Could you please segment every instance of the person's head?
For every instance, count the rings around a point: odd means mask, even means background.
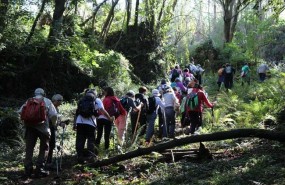
[[[63,100],[63,96],[59,94],[55,94],[52,98],[52,101],[55,107],[56,107],[60,106]]]
[[[85,91],[85,95],[89,96],[93,96],[96,97],[97,96],[97,92],[96,89],[88,89],[86,90]]]
[[[190,71],[188,70],[190,69],[186,68],[182,71],[185,72],[186,72],[186,73]]]
[[[175,69],[179,69],[179,65],[175,65]]]
[[[226,66],[226,67],[231,65],[228,63],[227,62],[225,66]]]
[[[141,86],[139,89],[139,93],[144,94],[146,94],[147,90],[148,89],[144,86]]]
[[[104,92],[105,96],[114,96],[114,92],[113,88],[109,87],[105,87],[107,88],[104,88]]]
[[[128,97],[133,98],[135,97],[135,92],[133,90],[129,90],[126,94]]]
[[[223,63],[222,68],[225,68],[227,66],[224,64]]]
[[[44,97],[45,95],[45,91],[41,88],[37,88],[36,90],[35,88],[34,95],[37,97]]]
[[[197,79],[191,79],[191,81],[189,81],[188,86],[190,88],[194,88],[197,82],[198,82]]]
[[[172,92],[172,90],[171,86],[167,85],[165,87],[165,91],[166,93],[171,92]]]
[[[162,85],[166,84],[166,80],[164,79],[161,80],[161,85]]]
[[[160,94],[158,89],[153,89],[152,91],[152,95],[155,97],[157,97],[161,95],[162,94]]]

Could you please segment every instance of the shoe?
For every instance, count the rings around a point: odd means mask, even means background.
[[[35,173],[35,177],[38,178],[43,177],[47,177],[49,175],[49,171],[47,171],[42,168],[36,168]]]

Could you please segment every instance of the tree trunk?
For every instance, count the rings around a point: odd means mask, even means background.
[[[52,23],[49,34],[48,39],[51,43],[54,43],[61,34],[62,29],[62,25],[63,13],[65,9],[65,4],[66,0],[55,0],[55,8],[54,10]]]
[[[129,30],[130,19],[131,19],[132,4],[132,0],[126,0],[126,9],[127,13],[126,26],[127,34]]]
[[[85,21],[80,24],[80,26],[86,26],[84,25],[92,19],[92,24],[94,24],[96,16],[101,6],[106,3],[107,0],[102,1],[99,5],[97,5],[91,16],[86,19]],[[94,29],[94,25],[92,25],[93,30]]]
[[[114,0],[116,1],[112,1],[112,6],[106,19],[103,26],[101,33],[101,38],[103,41],[104,42],[106,38],[110,27],[114,16],[114,11],[115,7],[117,4],[119,0]]]
[[[254,137],[278,141],[281,142],[285,142],[285,133],[283,132],[277,132],[268,130],[256,129],[235,129],[237,130],[226,131],[209,134],[202,135],[190,136],[184,138],[176,139],[163,143],[153,146],[145,148],[139,148],[136,150],[123,154],[112,157],[111,158],[95,162],[96,163],[89,164],[90,167],[98,167],[105,166],[126,160],[140,156],[145,155],[151,154],[153,152],[163,152],[164,150],[188,144],[200,142],[215,141],[230,139],[239,138],[249,137],[254,138]]]
[[[136,30],[138,27],[138,21],[139,7],[139,0],[136,0],[135,13],[135,15],[134,26]]]
[[[8,11],[9,1],[10,0],[1,0],[0,3],[0,33],[4,33],[3,32],[6,26],[6,15]]]
[[[25,44],[28,44],[30,41],[34,33],[37,23],[43,12],[45,7],[45,5],[47,2],[47,0],[43,0],[42,3],[41,7],[34,21],[30,32],[25,42]]]

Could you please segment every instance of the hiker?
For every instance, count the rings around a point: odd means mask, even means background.
[[[165,127],[164,124],[165,126],[165,116],[164,112],[161,107],[158,107],[157,113],[158,117],[159,130],[158,133],[158,138],[162,138],[163,136],[164,131]],[[168,86],[166,81],[167,80],[163,79],[162,78],[161,83],[157,88],[159,91],[160,96],[158,97],[162,100],[163,98],[163,94],[167,93],[166,92],[166,87]],[[174,83],[176,84],[175,81]]]
[[[176,78],[179,78],[179,80],[182,76],[182,72],[179,66],[180,65],[177,65],[174,67],[175,68],[171,70],[170,74],[170,78],[171,82],[174,82]]]
[[[140,110],[142,105],[142,103],[139,103],[137,106],[135,103],[135,92],[131,90],[126,93],[126,94],[120,101],[122,105],[126,111],[127,112],[126,115],[120,115],[115,121],[115,125],[117,126],[118,132],[118,141],[121,146],[122,146],[125,140],[125,135],[127,127],[127,118],[128,114],[132,112],[136,112]],[[131,117],[132,119],[132,115],[131,113]]]
[[[109,87],[105,87],[104,90],[104,95],[103,104],[105,109],[111,117],[115,117],[116,120],[120,115],[126,116],[127,114],[126,110],[125,110],[120,102],[120,99],[119,99],[115,96],[113,88]],[[105,145],[104,145],[106,150],[108,150],[110,145],[110,137],[111,131],[113,124],[114,119],[110,119],[103,114],[100,114],[97,121],[98,121],[97,128],[98,126],[97,137],[95,142],[97,146],[98,144],[99,146],[103,133],[103,128],[104,130],[104,135]]]
[[[49,126],[51,133],[51,135],[49,143],[49,150],[47,159],[46,164],[45,166],[48,168],[53,168],[53,164],[54,164],[52,159],[53,157],[53,152],[55,148],[56,144],[56,135],[57,127],[60,126],[63,128],[65,128],[66,124],[65,122],[61,122],[60,116],[59,107],[62,103],[63,99],[63,96],[59,94],[55,94],[52,98],[52,100],[51,100],[56,110],[58,119],[55,125],[52,124],[51,119],[49,122]]]
[[[228,63],[225,65],[225,69],[223,71],[224,79],[224,83],[225,87],[227,90],[232,88],[233,86],[233,77],[235,73],[235,69],[231,66],[232,65]]]
[[[25,177],[30,178],[33,172],[33,154],[36,143],[39,137],[40,142],[38,158],[37,159],[35,173],[35,177],[45,177],[49,175],[48,171],[44,170],[44,165],[46,161],[48,155],[49,147],[50,131],[49,124],[50,120],[54,126],[56,124],[57,116],[57,112],[55,108],[50,99],[46,98],[44,90],[41,88],[37,88],[34,92],[34,97],[27,100],[25,104],[21,107],[19,111],[21,114],[21,119],[24,120],[25,132],[25,143],[26,143],[24,164],[25,172]]]
[[[176,115],[175,108],[180,105],[179,104],[178,100],[175,95],[171,87],[170,86],[166,86],[166,93],[163,94],[163,98],[165,105],[165,109],[164,107],[165,113],[165,123],[166,127],[167,135],[169,138],[174,138],[175,134],[175,119]]]
[[[218,92],[220,89],[223,82],[224,84],[224,80],[225,76],[224,70],[226,66],[224,64],[218,71],[218,79],[217,83],[218,85]]]
[[[179,105],[181,102],[183,97],[182,96],[178,91],[176,87],[171,88],[173,89],[175,97],[178,99]]]
[[[100,116],[99,115],[99,111],[108,121],[112,123],[114,121],[114,117],[111,117],[108,113],[104,108],[102,101],[97,97],[97,93],[95,89],[85,91],[84,97],[78,102],[78,106],[75,115],[73,128],[76,132],[76,147],[77,157],[78,163],[83,163],[87,160],[91,162],[94,161],[94,157],[97,152],[95,149],[95,135],[96,127],[100,128],[99,127],[99,120],[97,124],[96,117]],[[87,155],[84,149],[85,143],[87,139]]]
[[[155,122],[158,112],[158,107],[161,107],[163,112],[164,110],[165,104],[164,104],[160,98],[159,99],[160,94],[158,89],[153,89],[152,92],[152,96],[148,98],[148,102],[147,119],[147,128],[145,140],[146,141],[146,145],[148,146],[152,137],[154,133],[154,126]],[[166,131],[164,128],[164,137],[166,137]]]
[[[197,133],[200,129],[201,131],[202,124],[202,120],[203,104],[205,103],[207,107],[212,108],[213,108],[214,104],[214,103],[209,102],[209,101],[204,92],[202,87],[198,84],[196,78],[189,83],[189,88],[192,88],[190,93],[187,95],[185,105],[186,103],[185,107],[186,115],[184,116],[189,116],[190,122],[190,134],[194,134],[195,130]]]
[[[195,73],[194,77],[197,79],[199,84],[202,84],[202,75],[204,71],[204,70],[201,66],[200,64],[197,64]]]
[[[138,118],[139,120],[140,125],[138,126],[143,127],[141,131],[140,135],[144,135],[146,131],[147,121],[146,114],[147,110],[146,110],[148,102],[148,100],[146,96],[146,94],[148,91],[148,89],[146,87],[142,86],[138,89],[139,91],[139,93],[135,94],[135,102],[139,103],[140,102],[142,103],[140,115],[138,113],[137,111],[132,111],[131,114],[132,134],[135,134],[135,128],[137,123],[136,123]],[[138,117],[139,116],[139,119]]]
[[[258,67],[257,71],[259,75],[259,80],[260,82],[264,82],[265,78],[266,78],[266,74],[269,69],[268,65],[264,63],[262,64]]]
[[[177,89],[180,93],[181,94],[183,93],[181,92],[186,92],[187,90],[187,89],[183,84],[180,79],[181,78],[176,78],[174,83],[173,81],[170,86],[173,88],[174,87],[178,88]]]
[[[250,85],[250,71],[248,63],[245,63],[241,70],[242,85],[241,83],[242,87],[243,86],[245,82],[249,85]]]

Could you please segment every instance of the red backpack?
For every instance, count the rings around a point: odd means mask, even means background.
[[[47,116],[46,114],[46,110],[45,103],[43,99],[31,98],[29,99],[28,99],[26,104],[23,107],[21,114],[21,118],[27,126],[32,126],[36,125],[41,124],[45,121],[46,121]]]

